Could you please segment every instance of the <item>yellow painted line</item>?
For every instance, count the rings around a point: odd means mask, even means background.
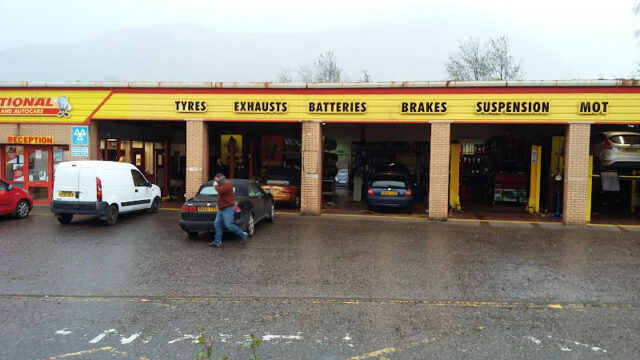
[[[497,223],[520,224],[545,224],[560,225],[564,225],[560,222],[542,221],[513,220],[502,220],[480,219],[465,219],[449,218],[448,220],[456,222],[470,222],[493,223]]]
[[[347,217],[366,218],[370,219],[381,218],[389,218],[412,219],[427,219],[427,216],[417,215],[412,216],[392,215],[385,215],[363,214],[343,214],[337,213],[339,214],[329,213],[322,213],[321,216]]]
[[[456,222],[489,223],[523,224],[559,225],[564,226],[563,222],[543,221],[511,220],[476,219],[470,219],[448,218],[448,221]],[[321,216],[351,217],[372,219],[379,218],[388,218],[411,219],[428,219],[428,215],[415,215],[411,216],[393,215],[356,214],[322,213]],[[621,227],[640,228],[640,225],[614,224],[588,224],[585,225],[597,227],[599,226],[604,227]]]
[[[160,210],[167,211],[181,211],[181,209],[179,208],[162,208],[161,206]]]
[[[585,225],[595,227],[619,227],[626,228],[624,227],[635,228],[640,228],[640,225],[622,224],[594,224],[588,223]]]
[[[13,300],[82,301],[106,302],[116,300],[145,303],[180,302],[197,303],[220,302],[234,302],[238,303],[258,301],[280,303],[305,303],[328,304],[359,305],[413,305],[451,307],[468,307],[519,308],[583,310],[589,308],[628,309],[640,309],[640,303],[565,303],[525,302],[503,301],[475,301],[431,300],[391,299],[351,299],[329,298],[309,298],[301,297],[297,298],[273,297],[213,297],[201,296],[197,297],[179,296],[148,296],[144,297],[134,296],[78,296],[36,295],[0,295],[0,300],[7,299]]]
[[[379,357],[384,354],[392,353],[396,351],[396,347],[391,347],[387,348],[371,352],[366,354],[354,356],[347,359],[349,360],[359,360],[371,358],[375,357]]]

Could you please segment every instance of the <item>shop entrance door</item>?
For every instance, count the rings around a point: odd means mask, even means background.
[[[161,194],[166,196],[166,190],[165,192],[166,186],[165,181],[166,177],[165,166],[165,158],[163,149],[155,149],[155,184],[161,188]]]
[[[25,165],[24,146],[22,145],[6,145],[4,151],[4,177],[9,183],[18,188],[25,189],[24,184],[24,180],[26,169]]]
[[[52,169],[53,157],[53,152],[51,147],[26,146],[26,157],[25,166],[27,169],[24,179],[25,189],[32,197],[35,203],[42,204],[48,204],[50,201],[53,183]]]
[[[139,171],[144,173],[145,171],[145,152],[144,148],[132,148],[131,151],[133,163],[138,169]]]

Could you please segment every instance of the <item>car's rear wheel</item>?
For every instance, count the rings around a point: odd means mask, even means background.
[[[156,197],[153,201],[149,209],[148,210],[149,213],[157,213],[160,207],[160,198]]]
[[[73,215],[74,214],[60,214],[56,216],[57,220],[62,224],[68,224],[72,221]]]
[[[253,235],[255,231],[255,226],[254,215],[251,213],[249,216],[247,223],[247,227],[245,230],[251,238]]]
[[[17,204],[15,209],[14,214],[17,218],[23,218],[27,217],[30,211],[29,204],[28,200],[22,199]]]
[[[269,214],[268,215],[266,219],[269,222],[273,222],[273,221],[275,214],[275,205],[272,203],[270,206]]]
[[[118,218],[118,207],[115,205],[111,205],[107,210],[107,215],[106,213],[105,221],[106,225],[112,225],[116,223]]]

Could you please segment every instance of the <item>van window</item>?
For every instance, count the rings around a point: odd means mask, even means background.
[[[134,184],[134,186],[138,187],[143,186],[147,186],[147,182],[143,175],[138,171],[132,169],[131,172]]]

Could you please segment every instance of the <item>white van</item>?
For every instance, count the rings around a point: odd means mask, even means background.
[[[133,164],[108,161],[67,161],[57,165],[55,172],[51,209],[61,224],[69,224],[75,214],[91,214],[100,216],[109,225],[115,224],[120,213],[143,210],[150,212],[157,212],[160,206],[161,191],[159,187],[150,183]]]

